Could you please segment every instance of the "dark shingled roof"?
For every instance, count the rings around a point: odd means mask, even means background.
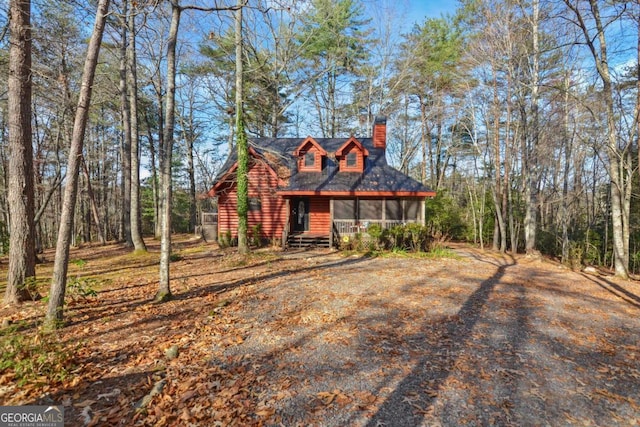
[[[422,193],[434,191],[419,182],[388,165],[385,156],[385,150],[381,148],[374,148],[372,138],[357,139],[368,150],[369,154],[365,160],[365,168],[363,173],[355,172],[339,172],[338,162],[335,158],[335,153],[349,138],[314,138],[315,141],[327,151],[328,155],[324,160],[322,172],[298,172],[296,159],[292,154],[306,138],[259,138],[250,140],[250,146],[254,148],[257,153],[270,159],[278,158],[281,164],[287,166],[291,173],[287,186],[278,189],[287,192],[346,192],[363,194],[369,192],[399,192]],[[233,153],[224,165],[216,180],[217,183],[233,166],[236,162],[237,156]]]

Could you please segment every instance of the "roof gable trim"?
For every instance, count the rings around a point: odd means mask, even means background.
[[[335,154],[337,158],[345,156],[348,152],[348,148],[353,145],[365,156],[369,156],[369,152],[362,144],[359,140],[352,136],[337,150]]]
[[[308,151],[304,149],[310,144],[314,146],[319,153],[319,154],[323,156],[327,156],[327,152],[322,147],[315,139],[310,136],[308,136],[297,148],[293,153],[293,155],[297,157],[301,156],[301,153],[306,151]]]

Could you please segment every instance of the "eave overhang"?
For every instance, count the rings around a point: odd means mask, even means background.
[[[278,195],[285,196],[324,196],[347,197],[414,197],[419,198],[436,197],[436,191],[366,191],[362,190],[346,191],[334,191],[330,190],[326,191],[318,190],[291,190],[284,189],[276,191]]]

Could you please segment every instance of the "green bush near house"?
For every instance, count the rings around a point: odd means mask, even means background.
[[[234,245],[233,244],[234,239],[233,238],[230,230],[225,231],[227,232],[221,234],[218,239],[218,243],[221,249],[222,248],[227,248]]]
[[[372,224],[366,229],[374,250],[406,251],[413,252],[422,252],[429,251],[433,240],[427,227],[417,223],[411,223],[403,225],[397,225],[389,229],[383,229],[379,224]]]
[[[263,224],[259,223],[251,227],[251,232],[250,241],[252,246],[257,247],[261,247],[263,243],[262,234],[262,225]]]
[[[463,219],[463,211],[454,198],[450,197],[445,191],[439,191],[435,198],[427,199],[425,203],[426,225],[431,236],[442,236],[451,239],[460,240],[465,238],[467,231],[467,225]]]

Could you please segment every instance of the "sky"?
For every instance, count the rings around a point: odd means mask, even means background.
[[[425,18],[429,17],[432,18],[437,18],[447,13],[453,14],[458,4],[456,0],[399,0],[406,4],[407,13],[408,20],[414,23],[419,22],[423,22]]]

